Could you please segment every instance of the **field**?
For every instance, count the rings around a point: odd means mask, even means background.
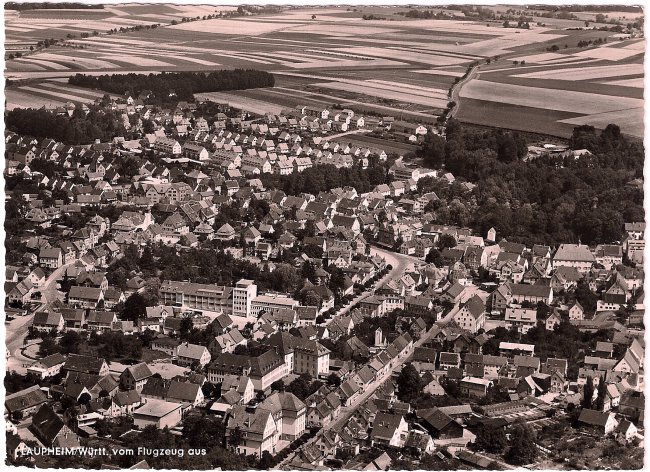
[[[6,105],[6,109],[10,110],[17,107],[25,107],[40,108],[44,106],[49,107],[56,107],[71,101],[75,103],[91,103],[105,94],[103,92],[95,91],[73,86],[54,80],[49,80],[34,84],[7,87],[5,91]]]
[[[460,103],[457,116],[460,120],[482,125],[489,125],[562,136],[569,136],[576,125],[589,124],[601,129],[612,123],[618,124],[624,133],[637,137],[643,137],[643,80],[644,74],[643,59],[644,55],[643,40],[631,39],[622,41],[610,39],[600,47],[559,49],[555,52],[524,56],[515,56],[480,66],[475,78],[464,85],[460,92]],[[513,112],[517,117],[526,116],[525,120],[512,119]],[[521,61],[525,60],[525,65],[514,64]]]
[[[340,140],[346,144],[350,143],[355,146],[364,147],[372,147],[385,150],[388,153],[393,152],[402,155],[416,151],[417,146],[411,144],[393,141],[360,134],[353,135],[347,135]]]
[[[447,104],[450,87],[476,62],[482,63],[473,77],[461,88],[456,117],[469,123],[532,128],[538,132],[567,136],[576,122],[593,119],[595,127],[616,116],[625,122],[624,132],[639,136],[643,95],[643,67],[644,41],[618,34],[584,28],[584,20],[594,21],[595,12],[579,12],[580,20],[543,18],[544,27],[534,23],[530,29],[504,28],[500,22],[480,22],[469,19],[411,19],[399,14],[408,7],[369,7],[289,8],[281,13],[180,22],[183,17],[195,18],[236,9],[231,7],[155,4],[114,4],[100,10],[35,10],[23,12],[5,11],[6,51],[22,51],[22,57],[7,60],[5,74],[10,79],[40,79],[63,78],[77,73],[96,74],[105,73],[256,68],[276,73],[276,88],[213,96],[256,112],[276,112],[285,106],[351,104],[359,111],[398,116],[430,124]],[[8,106],[31,106],[36,103],[89,99],[79,91],[52,90],[50,83],[43,90],[39,83],[7,91]],[[29,46],[44,38],[59,38],[61,44],[29,52]],[[108,30],[158,24],[158,28],[108,34]],[[598,47],[577,48],[578,41],[602,41]],[[643,14],[621,13],[625,23]],[[386,20],[363,20],[361,16],[370,14]],[[617,18],[620,12],[610,12],[609,18]],[[80,38],[85,31],[90,37]]]

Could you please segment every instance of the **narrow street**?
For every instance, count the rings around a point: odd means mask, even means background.
[[[325,427],[320,430],[316,435],[301,447],[287,457],[282,463],[278,464],[278,468],[287,466],[291,462],[298,452],[319,439],[325,431],[341,429],[353,415],[357,408],[369,399],[382,384],[387,380],[412,357],[413,351],[416,347],[420,347],[428,341],[433,333],[433,327],[418,340],[413,345],[413,349],[409,354],[400,356],[392,369],[382,376],[375,379],[366,389],[351,405],[341,408],[338,416]]]

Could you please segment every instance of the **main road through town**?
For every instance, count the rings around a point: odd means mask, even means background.
[[[26,373],[25,364],[31,364],[34,360],[24,356],[21,351],[25,346],[25,339],[29,328],[32,324],[34,313],[44,311],[48,305],[59,299],[63,299],[63,294],[56,289],[57,281],[68,267],[75,262],[71,262],[53,271],[48,277],[40,290],[42,303],[33,313],[23,316],[16,316],[15,319],[5,325],[6,332],[5,341],[7,351],[9,355],[7,359],[7,371],[13,370],[19,373]]]

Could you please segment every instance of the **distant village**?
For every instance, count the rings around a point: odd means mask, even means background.
[[[551,428],[571,424],[562,436],[614,442],[631,448],[643,444],[644,398],[644,222],[625,222],[625,239],[595,246],[558,241],[550,247],[505,241],[493,228],[481,235],[467,228],[435,223],[430,210],[439,199],[434,188],[451,185],[469,197],[476,186],[440,169],[428,169],[383,148],[351,145],[345,134],[366,128],[383,130],[396,141],[416,143],[434,129],[388,117],[362,117],[347,109],[335,110],[301,107],[259,117],[220,103],[215,121],[196,115],[197,103],[180,103],[174,111],[145,106],[146,92],[104,105],[125,113],[123,126],[141,138],[74,146],[6,132],[5,166],[7,218],[6,315],[8,373],[18,387],[8,390],[5,403],[9,463],[33,463],[30,448],[130,444],[149,426],[181,436],[189,418],[217,417],[224,424],[223,448],[236,455],[272,460],[265,466],[298,470],[382,470],[405,467],[391,452],[399,449],[401,460],[416,464],[425,454],[449,469],[452,459],[471,469],[502,466],[503,456],[480,448],[488,431],[511,431],[523,423],[537,432],[534,460],[567,461]],[[328,165],[359,173],[369,191],[345,185],[311,193],[276,187],[286,176],[307,174]],[[552,145],[529,148],[529,160],[545,154],[578,159],[583,153]],[[52,112],[71,115],[77,107],[71,104]],[[115,424],[128,426],[120,436],[110,435]],[[108,355],[107,342],[124,347]],[[325,173],[319,188],[330,187]],[[164,265],[174,260],[176,273]]]

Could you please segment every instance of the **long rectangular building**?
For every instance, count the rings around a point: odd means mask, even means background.
[[[200,310],[205,310],[217,312],[230,313],[232,309],[232,288],[224,286],[165,280],[160,287],[159,291],[161,304],[179,306]]]

